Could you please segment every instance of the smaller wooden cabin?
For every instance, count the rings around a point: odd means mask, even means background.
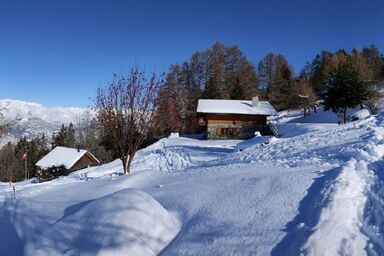
[[[222,100],[200,99],[198,103],[197,111],[198,115],[198,122],[200,126],[204,128],[207,139],[246,139],[254,136],[255,132],[259,132],[263,135],[271,132],[267,124],[267,117],[276,113],[276,111],[268,101],[259,101],[257,97],[253,97],[252,101],[246,100]]]
[[[36,163],[36,165],[39,169],[43,171],[48,168],[55,166],[58,167],[63,166],[71,172],[85,168],[91,166],[99,164],[100,161],[89,152],[86,150],[57,146],[50,152]]]

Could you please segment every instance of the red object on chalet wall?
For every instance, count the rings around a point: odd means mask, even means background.
[[[203,117],[199,117],[198,120],[199,127],[200,126],[205,126],[206,124],[206,122]]]

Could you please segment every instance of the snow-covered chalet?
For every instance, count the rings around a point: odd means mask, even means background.
[[[259,132],[263,135],[270,134],[273,132],[267,121],[267,117],[276,114],[276,111],[268,101],[259,101],[258,96],[252,98],[252,101],[248,100],[235,100],[199,99],[197,109],[198,120],[199,124],[205,131],[207,139],[246,139],[254,136],[255,132]]]
[[[99,164],[99,160],[89,152],[87,150],[57,146],[50,152],[37,162],[36,165],[40,170],[43,170],[54,166],[58,167],[63,166],[68,170],[72,172],[78,170],[94,165]]]

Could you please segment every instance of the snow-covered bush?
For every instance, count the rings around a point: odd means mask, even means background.
[[[179,133],[171,133],[168,138],[178,138],[179,137]]]
[[[352,120],[360,120],[370,116],[370,113],[368,109],[362,109],[357,111],[352,114],[351,115]]]
[[[52,166],[48,168],[44,169],[39,169],[36,174],[36,176],[39,182],[42,182],[51,180],[56,178],[60,176],[65,176],[69,174],[71,172],[63,165],[59,165],[61,166]]]

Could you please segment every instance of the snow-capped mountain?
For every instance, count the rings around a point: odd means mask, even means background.
[[[53,133],[59,130],[62,124],[68,124],[71,122],[75,123],[88,109],[75,107],[46,107],[38,103],[7,99],[0,99],[0,109],[4,109],[2,111],[3,116],[6,120],[15,121],[15,124],[10,134],[0,140],[0,145],[2,145],[9,141],[14,141],[23,136],[30,138],[44,134],[49,138],[51,137]]]

